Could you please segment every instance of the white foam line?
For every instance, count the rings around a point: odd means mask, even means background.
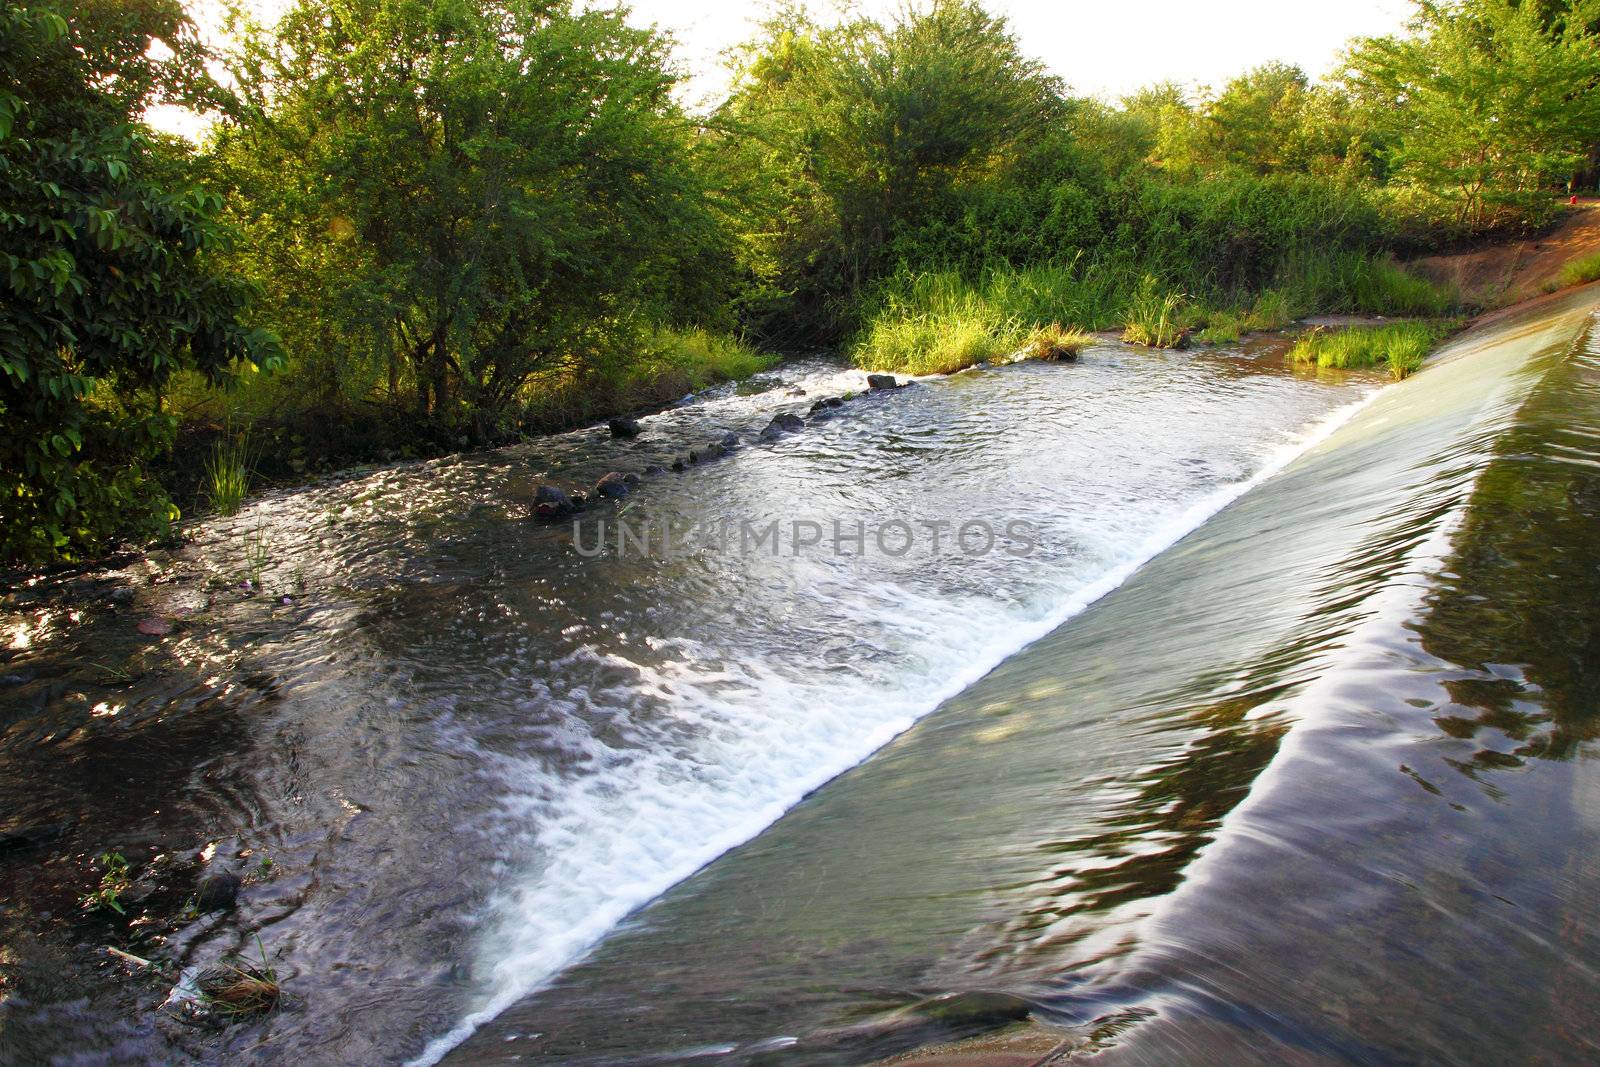
[[[697,848],[687,850],[654,878],[616,893],[592,910],[582,923],[569,927],[562,941],[567,950],[542,968],[524,971],[502,985],[485,1004],[428,1044],[406,1067],[431,1067],[506,1009],[538,990],[591,949],[630,913],[647,904],[727,852],[755,838],[812,791],[858,765],[911,726],[966,689],[1004,661],[1050,633],[1125,582],[1143,566],[1193,532],[1214,515],[1324,441],[1383,391],[1377,388],[1362,399],[1334,410],[1294,442],[1276,450],[1253,476],[1213,491],[1153,532],[1128,559],[1073,594],[1044,617],[1011,628],[1008,639],[972,658],[967,668],[928,695],[918,712],[884,723],[806,775],[791,780],[783,798],[757,807]]]

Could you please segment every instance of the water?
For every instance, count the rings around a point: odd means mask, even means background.
[[[1030,521],[1038,530],[1033,554],[779,555],[581,556],[572,529],[519,518],[537,481],[584,484],[608,469],[636,470],[849,386],[849,375],[820,361],[789,367],[766,393],[719,395],[653,418],[636,446],[585,433],[455,463],[404,466],[256,503],[236,519],[208,524],[131,609],[94,601],[91,581],[12,608],[18,665],[38,676],[7,691],[0,755],[0,831],[43,827],[56,835],[2,857],[3,941],[26,994],[0,1018],[0,1039],[38,1059],[70,1052],[125,1062],[235,1059],[390,1062],[452,1054],[463,1063],[525,1057],[565,1062],[862,1062],[921,1041],[979,1030],[1022,1005],[1080,1040],[1159,1062],[1211,1019],[1256,1042],[1273,997],[1294,999],[1281,974],[1199,984],[1208,967],[1228,977],[1293,956],[1272,940],[1236,933],[1240,905],[1337,871],[1306,831],[1411,815],[1403,801],[1444,789],[1420,757],[1399,774],[1339,729],[1324,688],[1362,677],[1365,642],[1414,643],[1370,630],[1419,615],[1448,531],[1529,397],[1548,395],[1585,315],[1584,311],[1512,324],[1446,366],[1371,399],[1377,379],[1293,374],[1269,353],[1168,354],[1099,346],[1079,366],[1026,365],[964,375],[853,403],[843,415],[704,467],[649,478],[619,512],[638,524],[670,518]],[[261,935],[295,999],[276,1017],[218,1032],[189,1029],[145,1010],[165,992],[92,982],[65,942],[93,940],[70,913],[90,856],[114,846],[140,866],[155,850],[184,859],[205,844],[242,869],[273,859],[247,888],[239,916],[185,925],[164,946],[185,962],[206,962]],[[1316,922],[1356,935],[1359,903],[1328,888],[1274,927],[1307,972]],[[1320,796],[1281,770],[1323,725],[1354,762]],[[1235,825],[1265,804],[1279,863],[1227,858]],[[156,606],[194,609],[158,655],[141,654],[130,621]],[[963,991],[959,1010],[901,1010],[928,997]],[[1401,832],[1393,849],[1420,865],[1438,858]],[[1507,840],[1538,840],[1513,818],[1499,819]],[[232,587],[256,570],[270,598]],[[1265,884],[1209,894],[1230,876]],[[72,622],[56,593],[88,604]],[[1155,555],[1255,485],[1170,552]],[[577,543],[618,510],[588,516]]]

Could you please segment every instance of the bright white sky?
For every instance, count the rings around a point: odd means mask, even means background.
[[[1297,64],[1315,78],[1332,69],[1348,38],[1399,32],[1413,8],[1409,0],[1074,0],[987,0],[988,10],[1007,16],[1025,51],[1042,59],[1078,93],[1113,99],[1152,82],[1169,80],[1196,86],[1217,85],[1250,67],[1276,59]],[[633,21],[669,30],[679,42],[678,56],[691,77],[684,100],[692,104],[716,95],[726,85],[720,54],[752,36],[754,21],[767,9],[764,0],[633,0]],[[186,0],[188,8],[204,30],[212,33],[220,21],[215,0]],[[191,133],[198,124],[182,115],[151,115],[157,126]],[[861,6],[870,13],[890,14],[900,6],[900,0],[863,0]],[[248,0],[266,18],[286,7],[289,0]],[[826,11],[826,0],[813,7]]]

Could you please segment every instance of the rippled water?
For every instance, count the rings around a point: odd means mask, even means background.
[[[1532,396],[1559,395],[1583,312],[1571,310],[1465,341],[1454,362],[1371,399],[1376,379],[1294,375],[1272,354],[1172,354],[1098,346],[1077,366],[1018,364],[859,399],[790,438],[753,440],[770,415],[861,384],[823,361],[791,364],[763,392],[712,396],[649,419],[637,444],[587,432],[455,461],[397,467],[258,501],[166,561],[129,563],[138,603],[109,603],[95,578],[13,595],[14,670],[0,741],[0,931],[19,993],[0,1016],[0,1042],[33,1056],[388,1063],[448,1053],[457,1060],[855,1062],[1031,1011],[1077,1040],[1160,1063],[1197,1038],[1324,1049],[1318,1030],[1270,1005],[1350,997],[1343,975],[1315,976],[1319,927],[1351,936],[1395,922],[1359,863],[1411,861],[1425,902],[1440,852],[1418,845],[1415,808],[1449,792],[1421,752],[1394,771],[1395,732],[1434,722],[1420,704],[1347,731],[1338,714],[1391,692],[1360,657],[1412,652],[1435,561],[1473,525],[1461,509]],[[158,851],[185,865],[205,843],[250,877],[239,914],[186,924],[164,950],[197,965],[262,939],[293,997],[275,1017],[218,1031],[191,1029],[149,1010],[166,990],[99,989],[64,942],[95,933],[62,921],[96,853],[116,847],[140,868]],[[639,526],[688,519],[1033,523],[1033,553],[830,551],[585,556],[579,549],[621,517]],[[608,470],[643,472],[733,430],[747,439],[731,458],[648,476],[626,501],[590,511],[579,528],[524,519],[534,484],[586,485]],[[154,642],[131,633],[142,614],[188,610],[174,634]],[[1385,846],[1312,840],[1387,820]],[[1298,994],[1273,969],[1292,958],[1307,975]],[[1527,837],[1527,824],[1500,816],[1497,834]],[[899,735],[874,758],[783,812]]]

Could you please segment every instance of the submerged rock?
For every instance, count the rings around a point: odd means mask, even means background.
[[[769,440],[787,433],[797,432],[805,428],[805,420],[799,416],[791,413],[781,413],[773,418],[762,432],[761,437]]]
[[[573,501],[566,492],[554,486],[542,484],[536,487],[534,495],[534,508],[536,516],[546,519],[558,518],[573,510]]]
[[[136,625],[137,632],[147,636],[164,636],[170,633],[173,627],[172,621],[168,619],[159,617],[149,617],[139,621]]]
[[[235,905],[243,882],[239,876],[228,870],[216,870],[208,873],[202,877],[197,887],[195,900],[197,911],[204,912],[232,909]]]
[[[635,419],[627,417],[617,417],[609,420],[608,425],[609,431],[614,437],[623,438],[633,438],[639,436],[642,428],[639,422]]]
[[[597,497],[612,498],[620,498],[629,495],[630,489],[622,474],[615,472],[610,472],[602,477],[595,486],[594,492]]]
[[[648,476],[658,476],[667,473],[667,468],[659,464],[652,464],[645,467],[644,474]]]
[[[730,450],[739,447],[741,442],[737,433],[730,431],[723,435],[720,441],[721,446],[725,449]]]

